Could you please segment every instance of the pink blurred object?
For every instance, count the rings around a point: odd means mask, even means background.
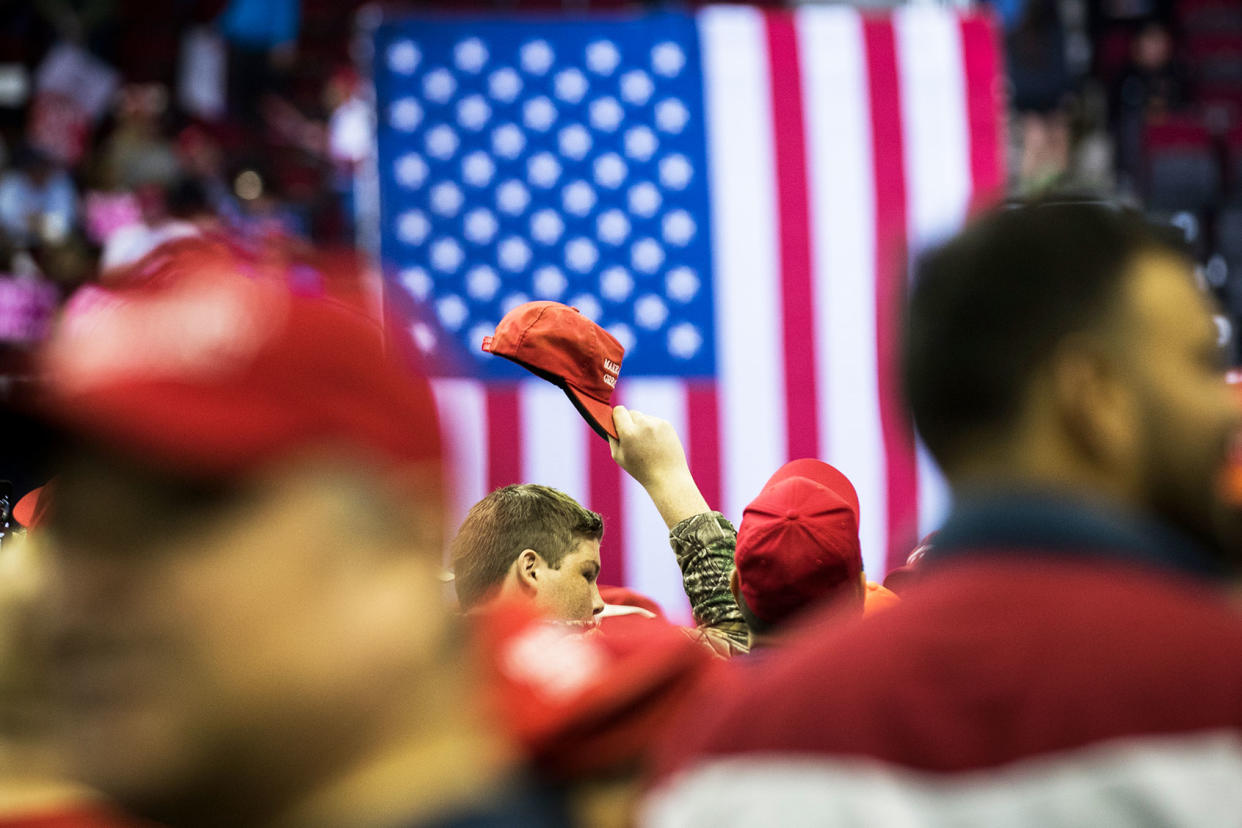
[[[85,201],[86,230],[90,239],[97,244],[105,244],[118,230],[141,223],[142,219],[141,207],[136,196],[130,192],[109,193],[96,191],[87,194]]]
[[[55,91],[41,91],[35,97],[30,110],[25,140],[33,147],[57,163],[72,165],[77,163],[84,155],[91,124],[86,114],[72,97]]]
[[[79,46],[62,41],[54,46],[39,65],[35,77],[36,88],[27,125],[27,141],[55,161],[72,166],[83,157],[91,130],[110,104],[119,79],[118,72]]]
[[[23,345],[29,345],[41,341],[47,333],[58,302],[58,291],[53,285],[41,279],[17,277],[5,275],[0,277],[0,342]]]

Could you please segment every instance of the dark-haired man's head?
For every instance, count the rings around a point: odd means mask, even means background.
[[[529,599],[550,618],[565,621],[588,622],[605,607],[596,584],[600,569],[599,548],[603,533],[602,518],[559,490],[537,484],[508,485],[492,492],[472,507],[451,545],[457,595],[463,610],[470,610],[498,596]]]
[[[998,486],[1038,488],[1103,496],[1160,516],[1208,541],[1217,539],[1216,488],[1227,445],[1238,424],[1239,411],[1223,380],[1223,357],[1210,301],[1196,284],[1192,263],[1175,236],[1128,211],[1095,203],[1038,203],[991,212],[921,261],[910,307],[903,353],[903,382],[919,433],[959,494]]]

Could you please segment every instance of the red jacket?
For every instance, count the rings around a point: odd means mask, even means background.
[[[658,783],[648,801],[646,823],[660,827],[697,824],[1056,825],[1112,825],[1155,820],[1161,824],[1236,825],[1242,818],[1242,616],[1216,585],[1170,570],[1113,559],[1007,554],[946,560],[895,607],[852,624],[813,625],[724,704],[700,706],[699,713],[667,735]]]

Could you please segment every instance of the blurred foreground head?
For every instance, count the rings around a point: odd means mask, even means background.
[[[47,687],[37,661],[38,652],[33,634],[34,624],[31,609],[41,588],[42,572],[36,547],[29,542],[24,529],[7,533],[0,542],[0,746],[0,780],[17,770],[5,761],[18,741],[36,741],[44,736],[47,729]],[[2,794],[0,794],[0,814],[4,811]]]
[[[1196,285],[1192,264],[1177,240],[1132,212],[1097,203],[1038,203],[990,213],[922,261],[911,303],[904,346],[904,386],[916,425],[959,496],[998,489],[1035,489],[1106,498],[1165,519],[1214,546],[1222,546],[1218,485],[1227,447],[1238,425],[1239,409],[1224,383],[1224,358],[1210,300]]]
[[[272,821],[342,823],[332,811],[331,790],[368,789],[349,819],[360,822],[407,813],[419,773],[406,762],[463,707],[451,624],[436,578],[441,547],[439,432],[428,382],[383,347],[379,325],[343,305],[293,295],[278,282],[242,277],[226,255],[167,262],[161,278],[96,297],[72,314],[41,355],[47,388],[39,409],[72,435],[42,533],[50,553],[55,678],[64,690],[79,775],[137,813],[175,824],[251,824]],[[405,777],[403,784],[379,784],[386,774]]]

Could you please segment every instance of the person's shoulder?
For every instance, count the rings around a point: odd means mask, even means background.
[[[903,601],[883,612],[850,623],[825,611],[804,621],[791,640],[767,656],[762,671],[750,671],[699,734],[671,733],[662,769],[665,773],[705,755],[723,756],[757,752],[869,756],[925,770],[953,770],[1085,745],[1093,740],[1169,731],[1242,727],[1242,616],[1221,592],[1175,576],[1129,567],[1033,560],[946,566],[928,575]]]
[[[962,660],[962,681],[972,683],[980,678],[969,667],[988,672],[988,662],[1013,664],[1020,673],[1053,668],[1068,681],[1099,682],[1086,670],[1076,669],[1087,654],[1117,670],[1115,681],[1152,680],[1150,665],[1161,664],[1210,676],[1242,678],[1242,606],[1217,584],[1167,570],[1118,561],[1032,557],[949,564],[930,574],[900,602],[853,629],[834,635],[802,636],[790,656],[829,661],[846,658],[896,681],[900,672],[913,672],[933,651],[937,658]],[[1048,654],[1043,663],[1021,657],[1031,653]]]

